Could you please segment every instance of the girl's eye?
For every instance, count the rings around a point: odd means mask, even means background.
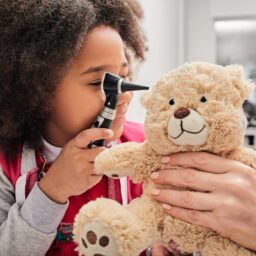
[[[90,83],[88,84],[92,86],[96,86],[96,87],[101,85],[101,80],[96,80],[98,81],[94,81]]]

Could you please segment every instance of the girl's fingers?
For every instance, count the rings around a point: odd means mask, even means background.
[[[81,153],[81,157],[85,158],[83,159],[87,161],[88,161],[88,162],[93,164],[95,159],[99,153],[100,153],[105,150],[108,150],[104,147],[97,147],[95,148],[90,149],[86,149]]]
[[[97,174],[97,172],[94,167],[94,164],[88,163],[86,167],[86,170],[87,174],[85,175],[85,179],[86,178],[88,182],[86,183],[90,184],[94,184],[93,185],[98,183],[101,180],[102,176],[101,174]]]
[[[129,106],[130,101],[131,102],[133,95],[133,93],[131,92],[124,92],[126,93],[122,93],[119,98],[118,101],[118,106],[124,103],[127,103]]]
[[[193,191],[189,191],[169,190],[171,189],[165,190],[153,189],[151,192],[152,197],[157,200],[163,203],[163,208],[168,209],[173,206],[178,207],[189,209],[208,211],[211,211],[217,208],[220,203],[216,195],[215,195],[211,193],[206,193]]]
[[[245,166],[241,163],[233,160],[223,158],[209,153],[203,152],[190,152],[186,153],[179,153],[171,155],[172,156],[163,157],[162,161],[163,163],[167,163],[171,165],[184,167],[197,169],[205,172],[216,173],[226,173],[232,171],[239,171]]]
[[[88,163],[88,162],[84,164],[84,169],[81,170],[82,174],[83,174],[83,178],[88,179],[92,177],[90,176],[101,176],[101,174],[98,174],[94,167],[94,164],[92,163]]]
[[[83,149],[87,148],[88,145],[93,141],[104,139],[110,139],[113,135],[113,131],[109,129],[99,128],[90,128],[92,129],[88,129],[81,132],[71,141],[73,141],[73,145],[78,148]]]
[[[170,170],[162,170],[158,172],[155,172],[151,174],[151,179],[156,183],[167,185],[169,185],[181,188],[186,188],[199,191],[214,191],[218,187],[220,178],[219,175],[218,175],[211,173],[204,172],[193,169],[187,168],[188,169]]]
[[[112,130],[114,134],[107,142],[117,140],[121,135],[123,131],[123,124],[125,121],[125,115],[128,109],[128,104],[126,103],[124,103],[117,107],[117,109],[116,116],[111,126],[111,130]]]
[[[111,130],[113,131],[114,135],[109,139],[106,141],[108,142],[116,140],[121,136],[123,129],[123,124],[125,120],[125,116],[128,109],[128,107],[132,98],[132,92],[124,92],[126,93],[122,93],[119,98],[116,111],[116,116],[111,126]]]
[[[120,106],[118,106],[116,114],[116,117],[115,118],[117,119],[125,115],[128,109],[128,104],[126,103],[121,104]]]

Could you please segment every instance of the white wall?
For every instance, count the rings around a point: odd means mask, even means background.
[[[246,17],[251,16],[255,17],[256,13],[256,1],[254,0],[210,0],[210,2],[211,16],[216,18],[217,17]]]
[[[214,19],[225,18],[227,19],[232,18],[237,18],[256,17],[256,0],[185,0],[185,13],[184,17],[185,21],[185,45],[184,60],[188,62],[195,61],[200,61],[216,62],[216,42],[214,28]]]
[[[157,0],[140,0],[141,3],[145,11],[145,15],[144,26],[148,39],[149,45],[149,51],[147,55],[147,59],[140,71],[138,77],[138,81],[144,82],[150,84],[159,78],[159,76],[168,71],[169,69],[177,66],[179,57],[178,52],[179,36],[178,11],[179,5],[178,0]]]
[[[185,13],[184,17],[185,29],[185,43],[184,60],[187,62],[198,61],[202,61],[215,62],[215,43],[213,19],[212,21],[211,16],[210,0],[185,0]]]
[[[140,0],[145,12],[144,28],[148,39],[149,50],[147,54],[146,62],[141,67],[137,76],[136,82],[146,85],[151,86],[155,81],[159,79],[162,74],[178,66],[181,61],[183,51],[179,45],[182,38],[182,29],[179,27],[184,23],[179,21],[182,14],[182,6],[183,0]],[[141,93],[135,92],[134,97],[127,114],[127,119],[133,121],[144,122],[145,112],[140,103],[139,100]]]
[[[145,64],[141,68],[137,78],[136,82],[151,86],[164,72],[176,67],[184,62],[201,61],[216,62],[216,54],[214,24],[214,20],[219,18],[250,17],[256,17],[256,0],[140,0],[145,12],[145,19],[144,26],[149,42],[149,50]],[[144,122],[145,112],[141,106],[139,100],[140,93],[135,92],[133,100],[127,114],[127,119],[133,121]]]

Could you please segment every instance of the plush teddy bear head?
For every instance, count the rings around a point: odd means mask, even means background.
[[[218,154],[228,153],[239,147],[242,143],[247,122],[243,112],[242,105],[253,89],[253,84],[249,81],[245,81],[242,67],[235,65],[231,65],[225,67],[213,64],[200,62],[195,62],[190,64],[185,64],[170,72],[164,76],[152,87],[151,91],[142,96],[142,104],[146,107],[147,111],[145,126],[146,137],[150,145],[157,153],[165,155],[171,153],[189,151],[206,151]]]

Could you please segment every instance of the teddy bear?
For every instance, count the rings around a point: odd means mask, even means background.
[[[179,167],[161,163],[161,157],[179,152],[185,152],[204,151],[241,162],[254,168],[256,164],[256,154],[254,150],[244,147],[243,142],[247,123],[242,108],[244,100],[248,98],[253,89],[253,83],[245,79],[242,67],[238,65],[223,66],[202,62],[186,63],[162,76],[150,90],[142,96],[142,104],[147,109],[144,127],[146,136],[146,140],[142,143],[129,142],[117,145],[100,153],[95,160],[95,168],[98,174],[103,174],[113,178],[119,178],[129,176],[135,182],[143,182],[143,193],[140,198],[135,199],[126,206],[122,206],[114,200],[101,198],[84,205],[76,216],[74,226],[74,240],[78,245],[77,249],[80,255],[91,256],[137,256],[148,247],[156,243],[161,243],[167,246],[169,241],[173,241],[181,253],[188,254],[196,252],[203,256],[243,256],[256,255],[255,253],[218,234],[210,229],[178,220],[165,213],[162,205],[150,196],[152,189],[164,187],[153,183],[150,177],[152,173],[161,169],[182,169]]]

